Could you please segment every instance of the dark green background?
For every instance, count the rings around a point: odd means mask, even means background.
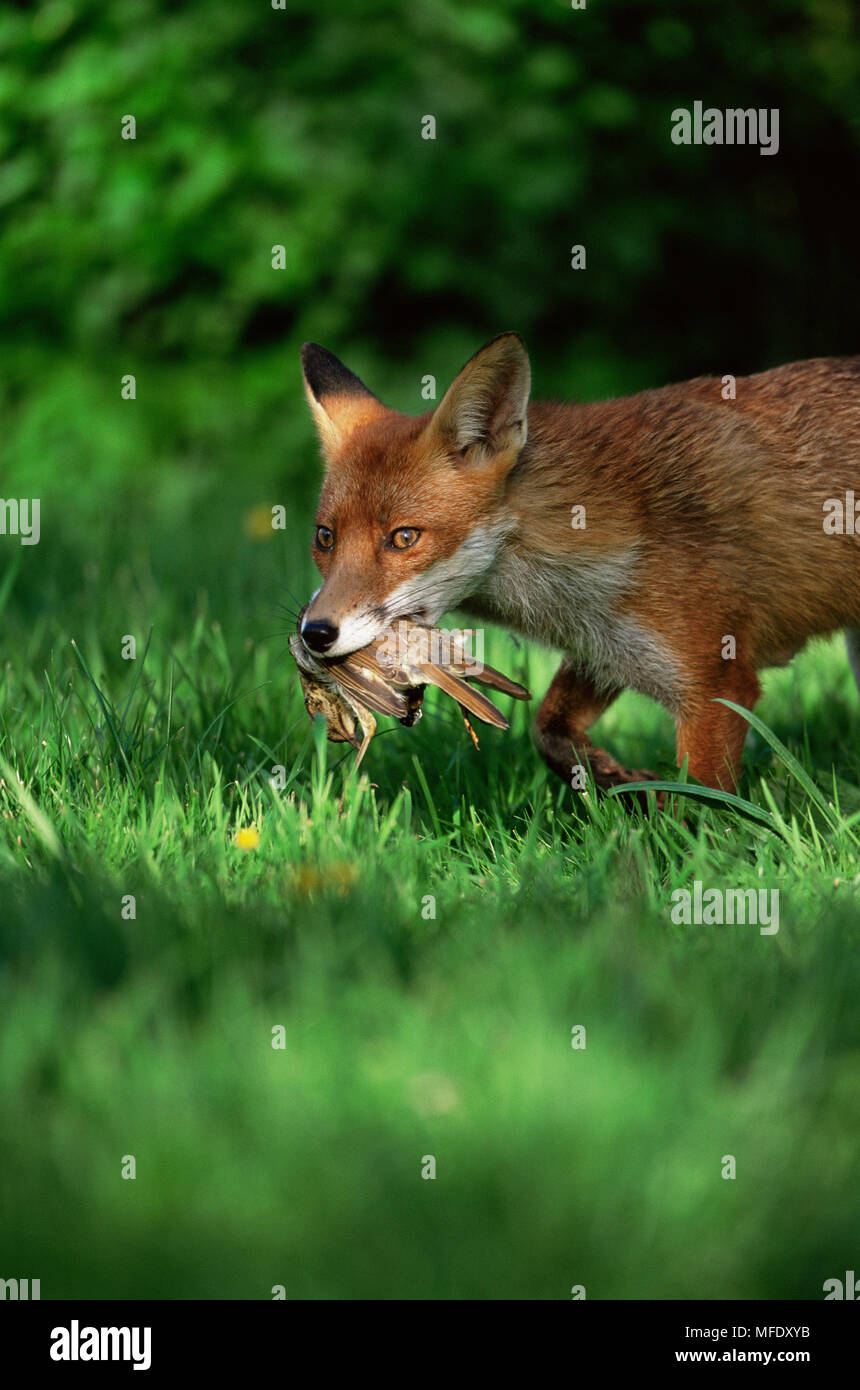
[[[521,332],[534,358],[536,395],[592,398],[712,371],[740,373],[807,356],[857,351],[858,50],[849,0],[773,0],[764,4],[592,3],[582,12],[559,0],[497,0],[491,5],[436,0],[270,8],[268,1],[52,0],[41,5],[5,6],[0,21],[2,412],[7,490],[60,485],[69,523],[52,537],[78,554],[94,546],[72,519],[111,518],[120,547],[129,534],[174,577],[175,533],[160,553],[160,537],[194,526],[201,581],[224,576],[218,516],[258,500],[288,500],[305,524],[318,482],[298,374],[298,346],[311,337],[342,355],[391,405],[418,412],[420,377],[435,374],[441,387],[486,337],[508,328]],[[676,147],[669,139],[671,110],[699,99],[707,105],[780,108],[780,150],[770,158],[749,147]],[[137,404],[120,401],[119,378],[127,371],[138,377]],[[570,269],[570,246],[587,246],[588,271]],[[136,116],[137,141],[120,139],[121,117]],[[437,140],[420,139],[421,116],[437,119]],[[287,269],[270,268],[274,244],[286,246]]]

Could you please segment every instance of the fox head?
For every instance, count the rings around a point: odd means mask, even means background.
[[[306,343],[302,351],[305,391],[318,431],[326,467],[311,553],[325,581],[305,609],[301,636],[311,649],[330,657],[345,655],[370,643],[394,621],[406,617],[430,624],[473,591],[494,560],[510,524],[504,498],[507,477],[526,441],[530,370],[526,350],[517,334],[506,333],[490,341],[461,370],[435,411],[413,418],[387,408],[331,353],[316,344]]]

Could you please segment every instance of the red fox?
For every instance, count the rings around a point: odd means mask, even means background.
[[[758,670],[788,662],[811,636],[845,628],[855,676],[860,686],[860,357],[798,362],[737,380],[734,400],[716,378],[704,378],[595,404],[530,403],[530,362],[519,335],[507,332],[491,340],[464,366],[435,410],[414,418],[387,408],[332,353],[313,343],[302,348],[305,389],[327,463],[311,553],[324,579],[303,616],[302,638],[316,652],[334,657],[363,647],[401,616],[433,625],[454,606],[562,651],[564,657],[535,718],[535,743],[548,766],[568,782],[576,765],[588,765],[599,790],[654,776],[625,768],[587,738],[587,731],[619,693],[628,687],[661,701],[677,721],[677,759],[704,785],[732,789],[738,782],[746,722],[718,701],[722,696],[751,709],[759,694]]]

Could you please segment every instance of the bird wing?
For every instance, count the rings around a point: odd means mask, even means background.
[[[485,665],[480,672],[471,672],[468,668],[462,672],[465,679],[473,680],[520,700],[528,700],[532,698],[529,690],[505,676],[494,668]]]
[[[350,655],[342,661],[331,664],[331,675],[335,682],[351,697],[375,712],[401,718],[409,714],[410,708],[406,698],[387,683],[376,664],[367,661],[365,651]]]
[[[484,722],[505,730],[510,727],[507,720],[496,707],[482,692],[475,690],[449,668],[429,663],[422,665],[422,673],[427,682],[435,685],[451,697],[463,708]]]

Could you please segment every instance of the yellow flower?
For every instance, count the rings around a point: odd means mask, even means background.
[[[243,851],[253,850],[259,847],[260,839],[260,834],[256,827],[251,826],[238,829],[235,841],[236,846]]]
[[[340,860],[321,867],[307,862],[298,866],[293,870],[293,886],[297,893],[309,896],[326,891],[335,891],[343,897],[358,880],[358,869],[349,861]]]
[[[247,536],[252,540],[260,542],[270,540],[274,537],[272,508],[265,505],[257,505],[250,509],[243,518],[243,528]]]

